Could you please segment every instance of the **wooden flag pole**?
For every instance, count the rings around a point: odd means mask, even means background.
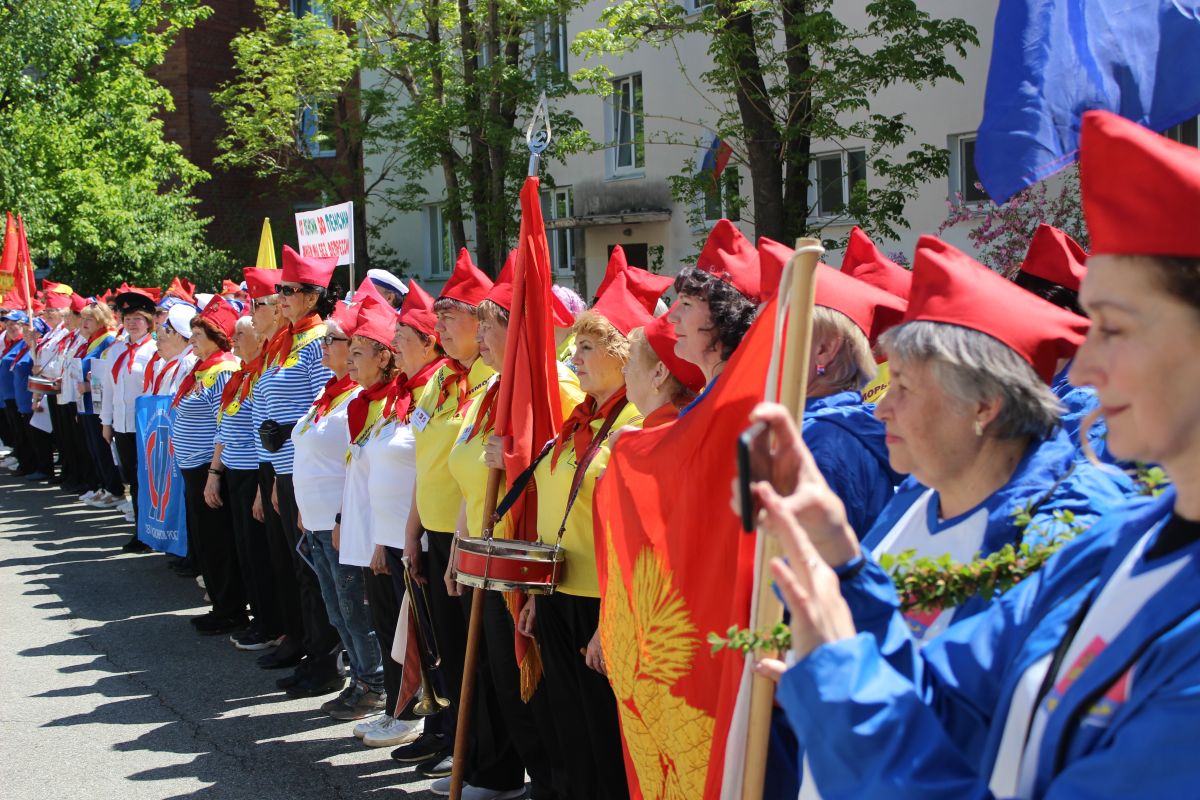
[[[485,594],[487,590],[477,588],[472,590],[472,599],[465,653],[463,677],[457,714],[450,792],[451,800],[460,800],[463,788],[470,730],[471,713],[475,688]],[[490,535],[491,519],[495,511],[498,493],[505,475],[503,469],[489,469],[483,514],[483,529],[486,536]]]
[[[796,241],[796,251],[788,265],[787,272],[790,276],[782,367],[779,379],[780,401],[800,425],[806,398],[817,266],[824,251],[819,239],[801,238]],[[742,800],[759,800],[763,797],[775,684],[768,678],[755,674],[752,678],[742,789]],[[775,539],[758,534],[756,598],[750,625],[752,631],[771,628],[783,618],[783,605],[775,594],[769,572],[770,561],[781,553]]]

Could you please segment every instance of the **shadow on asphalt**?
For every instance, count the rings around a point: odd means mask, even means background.
[[[86,508],[54,487],[29,485],[11,476],[0,476],[0,521],[6,539],[31,543],[43,555],[0,560],[0,567],[18,568],[31,598],[46,598],[35,608],[64,611],[49,618],[71,621],[71,636],[53,644],[21,650],[20,657],[69,656],[89,660],[59,669],[62,673],[107,672],[88,686],[47,690],[38,697],[86,697],[80,712],[53,720],[46,726],[65,729],[88,724],[157,726],[115,747],[120,752],[153,751],[195,756],[185,763],[133,772],[126,778],[137,781],[172,781],[187,777],[208,785],[178,797],[210,800],[332,798],[373,795],[430,799],[412,772],[400,770],[382,748],[369,760],[332,764],[326,761],[365,750],[351,735],[351,723],[333,721],[317,708],[326,698],[292,702],[273,683],[287,671],[263,671],[253,664],[258,653],[237,652],[225,636],[203,637],[193,631],[187,618],[204,612],[203,592],[193,580],[180,578],[167,568],[169,558],[159,554],[129,556],[119,550],[132,531],[119,514]]]

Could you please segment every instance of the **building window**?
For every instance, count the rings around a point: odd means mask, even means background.
[[[866,158],[864,149],[853,149],[832,153],[813,155],[809,169],[809,199],[810,217],[829,218],[845,215],[853,189],[857,184],[866,180]]]
[[[566,276],[574,274],[574,230],[569,228],[547,229],[547,236],[552,264],[555,274]],[[570,187],[558,187],[541,192],[543,218],[548,221],[567,219],[574,216],[572,191]]]
[[[324,19],[326,23],[332,26],[333,21],[331,12],[321,0],[291,0],[291,8],[294,15],[299,18],[307,14],[314,14]]]
[[[644,144],[642,79],[639,73],[613,81],[611,102],[610,149],[612,156],[612,175],[616,176],[639,172],[644,168],[645,160]]]
[[[432,276],[445,276],[451,273],[453,265],[454,251],[450,228],[441,205],[433,204],[425,206],[425,214],[428,258],[427,265],[428,274]]]
[[[699,13],[712,4],[711,0],[683,0],[683,4],[686,14],[691,15]]]
[[[336,156],[336,129],[329,115],[320,114],[318,109],[312,105],[307,105],[301,109],[300,128],[300,141],[301,147],[311,158],[327,158]]]
[[[1197,118],[1193,118],[1171,128],[1164,132],[1164,136],[1177,142],[1193,147],[1200,147],[1200,126]]]
[[[961,198],[961,202],[969,204],[983,203],[988,201],[988,196],[981,186],[975,163],[976,137],[974,133],[952,137],[950,178],[952,196]]]
[[[740,221],[740,175],[737,166],[728,166],[714,182],[706,180],[703,201],[706,222],[714,222],[723,218],[733,221]]]
[[[569,46],[565,17],[555,15],[535,23],[533,30],[533,48],[536,61],[535,74],[536,78],[551,77],[541,75],[543,62],[548,62],[558,74],[565,74],[568,68],[567,59]]]

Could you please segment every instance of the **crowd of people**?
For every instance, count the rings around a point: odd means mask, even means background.
[[[1186,796],[1194,771],[1186,744],[1195,728],[1196,570],[1200,509],[1186,477],[1199,455],[1189,347],[1200,334],[1200,248],[1185,216],[1200,198],[1200,154],[1105,113],[1084,117],[1081,184],[1091,255],[1058,229],[1039,227],[1017,278],[1009,280],[933,235],[920,238],[909,270],[892,262],[855,228],[840,269],[818,267],[805,407],[799,426],[782,407],[764,403],[753,415],[771,431],[772,479],[754,484],[762,529],[780,540],[787,557],[770,566],[790,613],[792,657],[759,661],[755,669],[781,682],[768,784],[770,797],[979,797]],[[384,747],[448,794],[473,595],[454,572],[456,537],[482,535],[492,470],[505,468],[503,439],[495,435],[515,285],[512,257],[494,282],[463,251],[439,296],[378,269],[345,301],[330,286],[335,260],[303,257],[284,247],[281,270],[245,269],[244,283],[207,297],[178,280],[165,293],[132,287],[86,299],[57,284],[45,287],[34,316],[9,307],[0,360],[1,439],[12,452],[3,466],[34,481],[55,481],[93,507],[120,508],[136,527],[139,511],[135,400],[146,393],[172,396],[174,457],[184,479],[188,548],[171,569],[199,577],[212,609],[191,621],[198,635],[225,635],[267,670],[290,670],[276,685],[293,698],[332,696],[320,708],[370,747]],[[554,296],[561,429],[529,466],[541,542],[561,549],[568,566],[554,593],[520,598],[485,591],[463,798],[537,798],[616,800],[640,795],[602,647],[597,551],[604,548],[596,490],[620,437],[671,422],[705,402],[765,303],[775,294],[792,249],[763,238],[756,247],[728,220],[716,224],[696,261],[668,279],[624,263],[619,247],[591,306],[561,286]],[[964,563],[1014,547],[1057,544],[1072,539],[1044,568],[1005,593],[904,613],[880,557],[905,553]],[[1137,479],[1145,464],[1159,464],[1176,483],[1160,493]],[[419,682],[408,639],[416,628],[424,667]],[[513,633],[536,641],[536,667]],[[729,514],[727,498],[713,496],[712,514]],[[145,550],[135,532],[125,550]]]

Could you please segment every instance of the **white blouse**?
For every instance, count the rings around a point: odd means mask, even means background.
[[[336,515],[341,507],[343,491],[347,478],[346,454],[349,444],[348,418],[347,413],[349,402],[359,392],[357,388],[318,421],[313,422],[313,409],[294,425],[291,436],[295,449],[293,480],[297,504],[305,528],[314,531],[333,530]]]
[[[393,420],[386,425],[364,445],[362,456],[368,463],[367,487],[370,498],[370,534],[372,544],[403,549],[405,544],[405,529],[413,499],[413,490],[416,473],[415,438],[411,424],[401,424]]]

